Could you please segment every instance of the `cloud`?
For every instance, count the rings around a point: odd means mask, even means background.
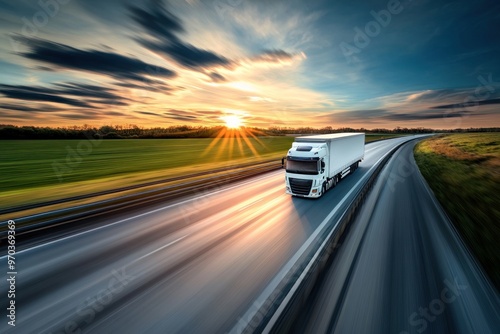
[[[380,121],[386,122],[391,121],[405,122],[410,121],[419,121],[449,118],[463,117],[470,116],[472,113],[463,110],[450,112],[436,111],[431,111],[427,110],[423,111],[407,112],[404,113],[391,111],[384,109],[371,109],[369,110],[358,110],[346,111],[319,116],[320,119],[326,119],[335,122],[363,122],[368,123]]]
[[[228,80],[225,77],[220,74],[216,72],[212,72],[207,74],[212,80],[212,81],[218,83],[225,82]]]
[[[13,85],[8,85],[0,84],[0,93],[9,98],[21,100],[38,101],[59,103],[77,107],[89,108],[93,106],[85,102],[79,100],[56,95],[52,95],[52,90],[46,89],[42,87],[17,86]]]
[[[188,43],[182,41],[178,35],[186,31],[180,18],[166,9],[163,3],[156,3],[154,7],[144,9],[136,7],[130,7],[131,18],[150,36],[150,40],[136,40],[143,46],[151,51],[155,52],[172,60],[182,67],[197,70],[208,69],[219,66],[230,67],[232,63],[230,60],[214,52],[198,48]]]
[[[466,102],[455,104],[438,105],[438,106],[431,107],[431,109],[455,109],[471,107],[482,105],[500,104],[500,98],[495,98],[497,99],[493,99],[476,101],[467,100]]]
[[[181,121],[184,121],[197,122],[201,121],[200,117],[201,115],[197,112],[180,110],[176,109],[171,109],[166,112],[164,112],[165,117]]]
[[[98,113],[94,113],[87,111],[84,113],[63,113],[57,114],[58,117],[73,120],[93,120],[101,118],[102,114]]]
[[[130,82],[117,82],[113,84],[115,85],[126,88],[134,89],[138,89],[169,95],[174,91],[182,89],[181,87],[174,87],[167,84],[161,82],[150,84],[138,84]]]
[[[228,66],[232,63],[229,60],[210,51],[197,48],[189,44],[181,42],[180,40],[169,42],[162,42],[142,41],[141,44],[152,51],[157,52],[170,58],[177,62],[177,63],[183,67],[196,70],[207,69],[220,66]]]
[[[171,70],[146,63],[138,59],[129,57],[115,53],[98,50],[82,50],[62,44],[36,38],[29,38],[17,36],[16,39],[23,43],[28,47],[29,51],[18,53],[22,56],[29,59],[46,63],[58,68],[64,68],[107,75],[114,78],[139,81],[147,83],[153,83],[156,82],[146,76],[152,76],[166,78],[172,78],[176,76],[175,72]]]
[[[0,105],[0,109],[10,110],[11,111],[32,112],[47,112],[62,111],[63,109],[52,107],[51,106],[33,107],[18,104],[2,103]],[[20,114],[19,117],[25,117]]]
[[[49,102],[68,105],[73,107],[88,108],[96,108],[95,104],[127,106],[127,99],[117,95],[115,90],[111,88],[85,84],[73,83],[61,83],[53,85],[55,88],[50,88],[39,86],[8,85],[4,84],[0,84],[0,93],[8,98],[20,100],[32,101]],[[29,111],[27,108],[23,111]]]
[[[164,117],[160,114],[154,113],[155,112],[141,111],[135,111],[138,113],[145,115],[149,115],[153,116]]]
[[[131,18],[142,27],[151,35],[163,40],[172,40],[177,39],[175,34],[185,32],[185,30],[180,19],[172,13],[166,9],[163,3],[155,5],[156,12],[150,7],[150,11],[136,7],[129,7]]]
[[[277,63],[290,62],[297,56],[294,54],[290,53],[283,50],[275,49],[271,50],[266,50],[250,59],[254,60],[252,61],[256,61],[268,63]]]

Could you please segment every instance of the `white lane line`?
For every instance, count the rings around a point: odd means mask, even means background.
[[[250,181],[246,181],[242,183],[219,190],[200,196],[189,199],[176,203],[172,204],[153,210],[117,221],[106,225],[97,227],[92,229],[68,236],[26,249],[22,250],[16,252],[16,254],[20,254],[31,251],[60,242],[92,232],[125,222],[131,220],[138,218],[170,208],[202,198],[210,196],[242,186],[250,183],[254,183],[257,181],[254,179]],[[257,178],[257,180],[261,180],[273,177],[276,175],[267,175]],[[0,257],[0,259],[7,258],[7,255],[5,255]]]
[[[183,236],[167,244],[156,249],[134,260],[128,264],[127,263],[126,267],[139,261],[161,250],[173,245],[174,244],[182,240],[188,236],[190,234]]]
[[[252,303],[252,307],[242,316],[238,322],[229,333],[241,333],[237,330],[243,327],[240,326],[244,324],[243,328],[246,328],[255,315],[260,311],[260,306],[264,304],[264,302],[268,300],[281,281],[296,264],[302,255],[310,246],[325,228],[333,216],[349,197],[359,186],[362,182],[371,175],[371,171],[378,166],[378,165],[391,150],[385,153],[355,185],[351,189],[326,217],[321,223],[319,227],[315,230],[307,240],[272,280],[257,299]],[[307,270],[305,270],[300,274],[301,275],[287,295],[284,301],[279,307],[264,330],[264,331],[268,330],[277,319],[287,301],[291,298],[291,294],[297,287],[303,279]],[[339,222],[337,221],[330,233],[335,231]],[[306,267],[308,270],[312,263],[310,261]],[[254,307],[254,305],[259,305],[258,307]]]

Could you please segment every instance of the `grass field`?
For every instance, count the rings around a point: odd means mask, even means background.
[[[440,202],[446,210],[456,227],[497,287],[500,288],[500,254],[498,246],[500,235],[500,133],[486,133],[482,134],[456,134],[437,137],[423,141],[415,148],[415,158],[421,171]]]
[[[131,185],[236,164],[273,159],[280,160],[286,153],[294,138],[284,136],[282,137],[202,139],[133,139],[93,141],[87,140],[24,140],[0,141],[2,149],[2,158],[0,162],[0,172],[2,176],[0,180],[0,198],[3,208],[30,203],[34,203]],[[391,138],[396,135],[375,134],[366,136],[367,141]]]
[[[157,139],[103,140],[99,142],[84,140],[52,140],[2,141],[2,158],[0,162],[0,172],[2,176],[0,183],[2,207],[4,207],[53,199],[78,194],[108,189],[191,173],[239,163],[267,160],[272,158],[279,159],[285,154],[294,139],[287,137],[263,137],[265,138],[225,139]]]

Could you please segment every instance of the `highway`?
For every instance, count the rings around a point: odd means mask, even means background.
[[[294,328],[296,333],[393,333],[397,334],[418,333],[497,333],[500,329],[500,302],[498,294],[485,278],[426,184],[415,163],[412,142],[399,149],[383,170],[327,271],[305,308],[306,312],[296,321]]]
[[[365,159],[354,174],[347,177],[319,200],[292,198],[284,193],[284,171],[280,170],[228,185],[200,189],[191,196],[157,205],[111,215],[89,229],[80,229],[71,234],[18,245],[16,291],[17,319],[15,328],[8,326],[6,321],[0,322],[0,333],[83,333],[227,333],[238,323],[266,287],[322,223],[333,223],[339,218],[333,208],[339,211],[349,203],[351,191],[382,157],[394,147],[411,138],[399,138],[367,144]],[[316,303],[311,304],[309,315],[297,323],[297,328],[307,329],[317,325],[307,320],[318,316],[328,331],[366,333],[415,332],[406,319],[421,306],[429,305],[436,296],[435,292],[446,287],[447,281],[468,285],[455,302],[447,304],[443,314],[429,325],[437,328],[434,332],[455,332],[458,317],[466,314],[470,324],[482,319],[486,326],[494,319],[498,322],[498,296],[490,294],[463,248],[453,244],[453,234],[444,226],[432,224],[433,219],[441,213],[436,209],[429,211],[425,208],[432,204],[412,180],[420,173],[412,172],[409,176],[376,186],[335,259],[331,275],[345,275],[343,286],[330,292],[318,293],[320,303],[332,303],[321,299],[324,294],[341,293],[342,304],[334,305],[332,314],[315,312]],[[414,219],[393,218],[393,211]],[[359,331],[342,331],[350,326],[361,326]],[[384,190],[393,183],[397,193]],[[333,328],[325,319],[336,318]],[[8,293],[2,285],[2,297]],[[403,196],[405,191],[411,193],[409,198]],[[378,224],[369,221],[376,216]],[[381,326],[372,331],[374,323]],[[360,311],[365,318],[359,321]],[[366,309],[359,307],[368,302]]]

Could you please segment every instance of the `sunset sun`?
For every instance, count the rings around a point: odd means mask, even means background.
[[[225,116],[221,118],[225,123],[227,128],[234,129],[240,128],[242,125],[242,119],[239,117],[235,115],[228,115],[230,116]]]

